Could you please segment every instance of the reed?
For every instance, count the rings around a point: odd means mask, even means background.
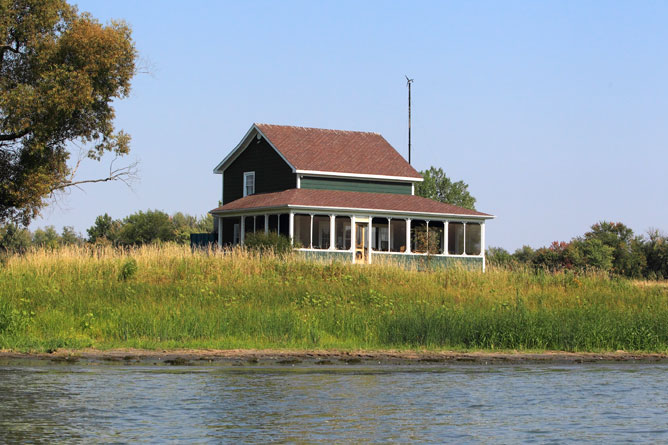
[[[668,286],[650,286],[601,274],[541,273],[490,268],[484,273],[460,269],[418,271],[397,266],[390,261],[366,266],[308,261],[293,256],[262,255],[240,249],[227,251],[197,250],[170,244],[122,250],[109,247],[73,247],[56,250],[33,250],[21,255],[5,257],[0,266],[0,348],[32,351],[92,347],[102,349],[121,347],[163,348],[431,349],[540,350],[595,351],[618,350],[668,352]]]

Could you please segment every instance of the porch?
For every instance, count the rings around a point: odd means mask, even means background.
[[[411,263],[429,261],[434,264],[447,265],[456,263],[484,269],[484,248],[485,226],[484,219],[430,215],[403,215],[395,213],[325,212],[321,210],[301,211],[286,209],[286,212],[274,213],[258,211],[245,211],[239,214],[215,215],[218,221],[218,242],[219,246],[232,245],[243,245],[248,234],[260,232],[276,232],[289,238],[298,252],[307,257],[326,258],[355,263],[372,263],[388,257],[400,262]]]

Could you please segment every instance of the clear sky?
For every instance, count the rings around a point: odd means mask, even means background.
[[[117,103],[117,126],[133,135],[131,159],[140,160],[140,180],[131,190],[119,183],[86,186],[83,191],[74,190],[46,209],[31,227],[71,225],[84,234],[97,215],[107,212],[116,219],[146,208],[201,215],[218,205],[221,178],[211,170],[239,141],[253,122],[379,132],[401,153],[407,156],[407,95],[404,74],[413,78],[413,165],[419,170],[441,166],[453,180],[464,180],[477,201],[476,209],[498,216],[487,224],[487,244],[513,250],[525,244],[537,247],[582,234],[597,220],[622,221],[639,234],[651,227],[668,230],[668,2],[561,1],[491,2],[288,1],[240,2],[101,0],[78,2],[79,8],[104,21],[123,18],[131,25],[138,50],[152,72],[135,77],[131,97]],[[106,165],[91,161],[80,171],[80,179],[102,173]]]

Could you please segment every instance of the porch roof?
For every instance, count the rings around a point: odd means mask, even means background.
[[[296,210],[300,208],[350,211],[365,211],[416,214],[432,214],[442,216],[454,216],[471,217],[481,219],[492,219],[492,215],[421,197],[412,195],[372,193],[348,191],[305,189],[291,189],[273,193],[251,195],[239,199],[212,210],[211,214],[241,213],[245,211],[277,209],[283,209],[287,208]]]

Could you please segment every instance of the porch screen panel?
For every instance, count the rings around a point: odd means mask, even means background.
[[[255,221],[255,229],[256,233],[264,233],[265,223],[265,215],[257,215]]]
[[[329,216],[323,215],[314,215],[313,220],[312,243],[312,247],[315,249],[328,249],[330,244],[330,220]]]
[[[350,250],[351,246],[351,221],[350,217],[344,216],[335,216],[335,248],[338,250]]]
[[[249,216],[245,217],[245,225],[244,229],[246,234],[250,234],[255,232],[255,226],[254,217],[252,216]]]
[[[481,225],[474,223],[467,223],[465,232],[466,242],[466,255],[480,255],[481,251]]]
[[[278,231],[278,227],[279,215],[274,214],[270,214],[269,217],[269,221],[268,230],[271,232],[276,232]]]
[[[390,252],[405,252],[407,243],[406,242],[406,221],[401,219],[392,219],[390,223]]]
[[[427,222],[424,220],[411,220],[411,248],[412,252],[417,253],[427,253],[427,244],[428,240],[427,235]]]
[[[440,221],[429,221],[429,235],[428,239],[429,247],[429,252],[432,254],[442,254],[443,252],[444,223]]]
[[[299,214],[295,214],[294,219],[294,239],[295,243],[299,243],[304,248],[310,248],[311,243],[310,241],[311,229],[310,225],[311,219],[310,215]],[[271,229],[271,223],[270,226]]]
[[[372,250],[377,251],[388,251],[389,247],[389,243],[388,222],[387,218],[373,218],[372,223]]]
[[[448,226],[448,253],[454,255],[460,255],[464,253],[464,224],[459,222],[450,222]]]
[[[289,214],[280,214],[279,217],[279,234],[280,234],[286,237],[289,237]]]

